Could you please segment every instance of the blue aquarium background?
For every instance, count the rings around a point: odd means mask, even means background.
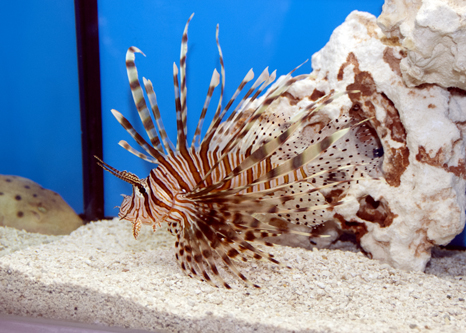
[[[23,1],[3,1],[0,12],[1,49],[0,56],[0,112],[1,116],[0,137],[0,174],[10,174],[29,178],[45,187],[60,193],[71,206],[79,213],[83,208],[80,110],[79,97],[74,5],[72,1]]]
[[[378,17],[381,12],[383,0],[365,0],[307,1],[303,0],[261,1],[197,1],[141,0],[137,1],[99,0],[98,5],[103,135],[103,160],[118,169],[130,171],[144,178],[154,166],[137,158],[119,146],[118,141],[123,139],[132,144],[132,139],[113,117],[110,110],[115,108],[128,118],[137,129],[142,128],[131,95],[125,69],[125,52],[131,46],[138,46],[147,56],[135,55],[140,78],[145,77],[152,81],[168,134],[175,141],[175,114],[172,69],[173,62],[179,62],[181,36],[187,19],[195,12],[189,28],[187,87],[188,91],[188,139],[192,138],[205,98],[213,69],[220,67],[215,38],[216,24],[220,27],[220,42],[225,62],[226,80],[225,99],[229,99],[248,70],[253,68],[257,76],[267,65],[270,72],[276,69],[278,75],[285,74],[304,61],[310,60],[298,70],[298,74],[312,72],[310,57],[325,45],[334,29],[354,10],[367,11]],[[0,174],[13,174],[29,178],[58,193],[79,213],[83,213],[83,193],[80,110],[74,2],[70,0],[20,0],[2,3],[0,22],[2,33],[0,109],[2,125],[0,131]],[[104,180],[105,216],[116,216],[122,199],[121,194],[130,194],[131,186],[105,172]],[[212,99],[210,112],[204,124],[209,124],[218,96],[218,90]],[[455,242],[458,246],[463,238],[457,237]]]

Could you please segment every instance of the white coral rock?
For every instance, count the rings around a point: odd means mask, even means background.
[[[383,11],[377,22],[389,38],[394,42],[398,41],[406,49],[407,57],[400,62],[400,68],[407,86],[415,86],[425,83],[434,83],[444,87],[457,87],[466,90],[466,2],[450,0],[387,0],[383,7]]]
[[[459,89],[448,89],[432,84],[426,84],[420,87],[408,87],[402,79],[400,65],[407,57],[403,47],[384,35],[371,14],[354,11],[349,15],[344,23],[334,31],[328,44],[311,58],[316,79],[297,82],[289,91],[295,97],[303,100],[316,92],[361,90],[331,104],[328,112],[332,115],[339,112],[369,118],[384,148],[383,177],[353,183],[348,194],[355,199],[344,205],[334,208],[333,217],[345,229],[355,232],[364,250],[371,256],[395,267],[410,270],[423,270],[430,258],[430,250],[435,245],[446,244],[463,230],[465,219],[465,177],[466,93]]]

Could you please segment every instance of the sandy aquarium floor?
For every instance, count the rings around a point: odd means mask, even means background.
[[[172,236],[162,229],[154,234],[150,228],[144,228],[138,240],[133,240],[130,223],[116,220],[91,223],[80,228],[68,236],[52,237],[31,234],[4,227],[0,227],[0,314],[8,314],[89,323],[154,331],[181,332],[433,332],[466,332],[466,255],[465,251],[449,251],[436,249],[425,273],[402,271],[369,259],[350,242],[337,242],[335,249],[311,251],[286,247],[275,247],[272,252],[293,269],[282,268],[268,263],[255,262],[241,267],[252,280],[261,285],[262,289],[248,288],[233,282],[233,290],[219,289],[185,276],[175,261]]]

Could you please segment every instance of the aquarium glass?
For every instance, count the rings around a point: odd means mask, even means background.
[[[19,0],[17,1],[3,1],[0,12],[0,28],[2,32],[2,43],[0,55],[0,106],[1,121],[0,138],[0,174],[15,175],[28,178],[47,188],[59,193],[73,208],[77,213],[82,213],[83,205],[80,110],[79,97],[74,2],[70,0]]]

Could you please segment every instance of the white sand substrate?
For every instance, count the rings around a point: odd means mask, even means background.
[[[47,243],[38,245],[13,228],[0,228],[0,244],[3,248],[0,259],[0,314],[47,318],[153,331],[188,332],[466,332],[466,255],[465,251],[451,251],[436,249],[425,273],[402,271],[368,258],[349,242],[338,242],[333,250],[309,250],[278,246],[271,249],[278,259],[293,267],[289,269],[267,263],[255,262],[240,266],[250,279],[261,285],[261,289],[246,287],[239,283],[232,283],[233,290],[218,289],[184,275],[174,258],[173,237],[163,230],[153,233],[150,227],[143,229],[138,240],[133,239],[129,222],[114,220],[87,224],[67,236],[51,238],[30,234],[30,238],[39,237]],[[24,241],[28,247],[12,252],[11,247]]]

